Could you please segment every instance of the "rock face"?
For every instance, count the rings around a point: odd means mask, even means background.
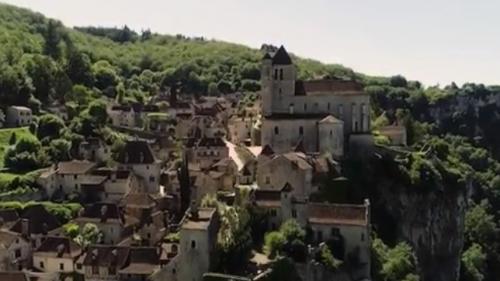
[[[458,280],[460,271],[460,261],[464,240],[464,221],[468,198],[468,191],[472,183],[467,183],[465,187],[453,190],[449,187],[445,190],[441,187],[423,192],[411,191],[407,188],[399,188],[399,191],[392,190],[382,190],[383,197],[386,204],[386,210],[396,218],[399,237],[412,245],[417,257],[421,281],[443,281]]]

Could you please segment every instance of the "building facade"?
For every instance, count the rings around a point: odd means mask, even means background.
[[[269,145],[277,152],[283,152],[291,150],[300,140],[304,140],[304,144],[307,152],[330,152],[339,154],[340,147],[329,147],[339,142],[336,141],[352,134],[370,133],[370,96],[363,91],[363,87],[359,82],[336,79],[326,79],[307,81],[301,81],[296,79],[296,69],[290,57],[284,48],[280,48],[274,55],[266,54],[262,60],[261,80],[262,112],[263,116],[262,133],[262,146]]]

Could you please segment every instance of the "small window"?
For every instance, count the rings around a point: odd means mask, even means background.
[[[275,209],[271,209],[270,212],[270,214],[272,217],[276,217],[277,215],[277,211]]]
[[[330,110],[331,108],[331,106],[329,102],[327,105],[327,109]]]
[[[333,227],[331,230],[331,235],[334,236],[339,236],[340,234],[340,232],[338,228]]]
[[[304,133],[303,127],[301,125],[299,128],[299,134],[301,137]]]
[[[191,243],[191,247],[193,250],[196,246],[196,244],[195,240],[192,240]]]
[[[361,233],[361,241],[365,241],[365,234],[363,233]]]
[[[278,69],[275,69],[274,72],[274,79],[277,80],[278,78]]]
[[[154,182],[155,181],[155,177],[154,176],[150,176],[149,180],[151,181],[149,182]]]
[[[275,136],[276,135],[280,134],[279,133],[279,127],[276,126],[274,129]]]
[[[59,268],[62,272],[64,269],[64,263],[60,263],[59,266]]]
[[[174,267],[172,270],[172,274],[175,275],[176,273],[176,269]]]
[[[265,182],[266,184],[270,184],[270,177],[268,176],[265,177]]]
[[[82,264],[81,263],[77,263],[76,268],[77,266],[77,270],[81,270],[82,268]]]
[[[74,176],[75,181],[78,177],[78,175],[74,175]]]
[[[295,218],[297,217],[297,212],[294,208],[292,211],[292,217]]]
[[[307,103],[304,103],[304,111],[307,111]]]
[[[21,251],[22,250],[18,249],[16,250],[15,251],[15,258],[17,258],[21,257]]]
[[[42,261],[40,261],[40,268],[44,268],[44,262]]]
[[[109,267],[108,271],[109,273],[109,275],[116,275],[116,267]]]
[[[283,69],[280,69],[280,80],[283,80]]]

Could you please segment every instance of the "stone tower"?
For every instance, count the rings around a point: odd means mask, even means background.
[[[282,45],[271,58],[270,53],[266,53],[262,60],[261,81],[262,91],[261,89],[262,99],[262,111],[264,116],[270,116],[274,113],[288,113],[290,105],[287,104],[288,99],[295,94],[296,70],[289,55]]]

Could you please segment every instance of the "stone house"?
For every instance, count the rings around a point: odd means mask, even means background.
[[[163,135],[175,136],[176,132],[175,130],[177,123],[175,119],[166,113],[159,112],[155,113],[147,113],[145,120],[145,131],[158,134]]]
[[[128,193],[133,190],[137,190],[140,186],[139,181],[137,177],[134,173],[127,170],[119,170],[115,168],[107,168],[103,167],[93,171],[92,174],[96,176],[105,177],[106,179],[102,185],[96,188],[89,187],[88,191],[99,195],[97,199],[102,201],[103,200],[113,202],[118,202],[124,196]]]
[[[277,154],[265,155],[273,151],[269,148],[263,150],[263,152],[259,158],[257,168],[257,186],[262,189],[269,190],[279,190],[288,183],[292,186],[293,194],[297,199],[304,200],[309,197],[310,194],[316,191],[317,187],[313,183],[313,177],[315,173],[315,169],[308,156],[301,152],[290,152],[282,154]]]
[[[209,115],[195,115],[191,120],[190,128],[188,135],[193,138],[198,138],[207,137],[211,138],[222,137],[225,135],[225,128],[223,124],[220,120],[213,116]]]
[[[177,271],[180,266],[178,263],[179,257],[179,244],[175,242],[168,241],[161,244],[162,249],[160,259],[160,270],[153,273],[150,277],[150,281],[164,281],[162,280],[177,281],[178,277]]]
[[[125,214],[125,212],[117,204],[111,203],[96,203],[85,207],[81,215],[72,221],[74,223],[82,227],[88,223],[95,224],[99,229],[103,235],[102,242],[106,244],[116,244],[132,234],[134,229],[139,225],[139,220],[131,216]]]
[[[78,259],[76,265],[77,272],[84,276],[85,280],[92,281],[107,281],[109,280],[118,281],[120,276],[118,270],[126,266],[130,248],[128,247],[105,245],[94,245],[89,247],[85,254]]]
[[[118,270],[119,276],[121,281],[138,281],[149,280],[151,275],[160,270],[161,262],[160,263],[161,253],[161,249],[154,247],[131,247],[129,251],[129,256],[126,265]]]
[[[103,182],[106,178],[98,178],[91,176],[91,172],[96,168],[97,164],[93,162],[74,160],[70,161],[60,162],[45,170],[39,177],[37,181],[44,189],[49,197],[51,197],[57,192],[62,195],[67,195],[73,193],[80,193],[82,185],[91,183],[96,184],[97,181]]]
[[[41,205],[32,205],[24,209],[20,215],[20,219],[9,229],[12,231],[21,234],[25,237],[29,239],[33,248],[37,248],[41,243],[43,239],[47,236],[48,232],[57,228],[61,226],[60,222]]]
[[[296,70],[286,50],[281,46],[274,55],[266,54],[262,60],[261,81],[262,111],[263,115],[262,128],[262,146],[271,145],[276,152],[285,152],[290,150],[303,139],[306,152],[324,152],[332,144],[339,143],[339,139],[343,139],[353,134],[370,134],[370,96],[363,91],[363,85],[357,82],[337,79],[327,79],[307,81],[296,80]],[[333,148],[334,152],[340,148]]]
[[[204,273],[210,272],[214,265],[214,259],[216,242],[219,225],[219,217],[215,208],[197,208],[193,205],[187,212],[181,223],[180,236],[180,246],[178,262],[179,267],[177,271],[178,273],[178,280],[185,280],[202,281],[202,277]]]
[[[46,237],[39,247],[33,252],[33,267],[37,270],[43,272],[55,272],[69,274],[67,273],[72,273],[76,270],[74,266],[77,259],[82,253],[82,249],[77,244],[67,237]]]
[[[250,144],[252,143],[251,139],[254,120],[252,118],[246,117],[233,116],[229,119],[228,124],[228,134],[229,140],[233,143],[237,144],[241,143]]]
[[[203,137],[200,139],[189,139],[186,144],[188,152],[188,157],[190,162],[199,165],[201,169],[207,169],[211,167],[211,166],[225,158],[229,157],[229,149],[226,144],[222,138],[215,138]]]
[[[118,169],[121,170],[129,170],[136,174],[145,188],[145,191],[154,194],[158,193],[160,189],[161,161],[156,159],[149,145],[146,141],[138,140],[127,141],[124,148],[120,152],[117,160],[119,164]]]
[[[11,106],[7,108],[6,113],[5,121],[7,126],[10,127],[19,127],[28,126],[32,123],[33,119],[32,111],[30,108],[22,106]]]
[[[131,105],[113,105],[107,108],[107,112],[113,126],[119,127],[134,128],[144,128],[144,121],[146,118],[147,114],[159,112],[159,108],[154,105],[144,105],[140,103],[135,103]]]
[[[152,195],[145,193],[128,193],[123,199],[121,203],[123,206],[127,215],[132,216],[139,220],[139,224],[135,231],[135,235],[139,235],[142,241],[147,245],[155,245],[163,239],[167,233],[168,220],[167,213],[163,211],[157,201]]]
[[[111,149],[106,144],[106,143],[99,138],[95,137],[88,137],[85,141],[81,142],[78,149],[80,158],[90,161],[100,163],[104,163],[108,162],[111,158]]]
[[[331,241],[334,248],[334,254],[341,260],[348,261],[353,269],[352,273],[356,280],[370,277],[371,255],[371,242],[370,233],[371,229],[370,222],[370,204],[368,200],[365,200],[364,204],[359,205],[349,204],[339,204],[309,203],[307,204],[306,221],[307,228],[317,242],[326,241]]]
[[[77,264],[77,272],[85,276],[85,280],[98,281],[120,280],[121,281],[138,281],[149,280],[149,277],[159,271],[161,264],[161,249],[153,247],[138,247],[120,246],[92,245],[83,256],[78,259]]]
[[[29,241],[21,234],[10,231],[4,229],[0,231],[0,271],[15,271],[29,268],[31,264],[31,245]]]
[[[177,139],[183,139],[188,138],[191,132],[192,127],[192,123],[193,113],[177,113],[175,118],[177,123],[175,129],[176,135],[175,135]]]

